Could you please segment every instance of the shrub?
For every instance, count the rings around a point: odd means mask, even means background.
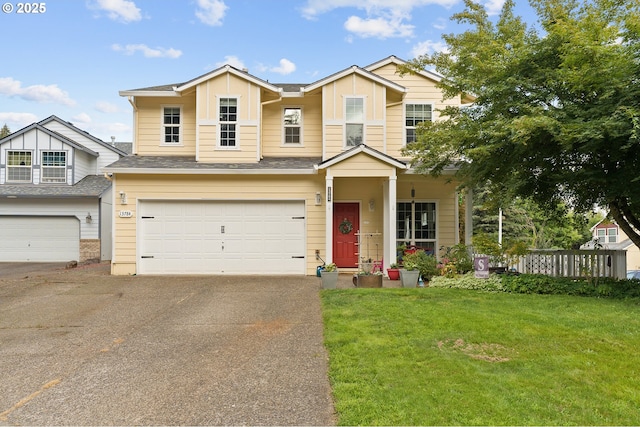
[[[500,292],[504,291],[502,285],[501,276],[493,274],[487,279],[475,278],[474,273],[470,272],[463,275],[459,275],[452,278],[444,276],[434,277],[429,284],[430,287],[451,288],[486,291],[489,292]]]
[[[415,269],[419,270],[423,280],[431,280],[438,272],[437,266],[438,264],[435,256],[428,254],[424,250],[419,250],[413,253],[407,254],[403,257],[404,268],[410,270]]]

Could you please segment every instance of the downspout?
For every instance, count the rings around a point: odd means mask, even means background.
[[[263,112],[264,106],[283,101],[282,100],[282,91],[278,94],[280,95],[278,99],[267,101],[261,102],[260,117],[260,128],[258,154],[258,161],[263,160],[263,146],[262,142],[263,124]]]
[[[136,133],[137,131],[137,125],[136,127],[138,109],[135,103],[135,97],[133,96],[128,96],[127,98],[134,111],[133,124],[133,128]],[[137,139],[137,135],[134,135],[132,143],[132,154],[137,154],[137,145],[136,143]]]

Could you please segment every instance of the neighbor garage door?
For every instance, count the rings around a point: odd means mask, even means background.
[[[305,274],[305,233],[304,202],[298,201],[215,202],[209,201],[141,201],[139,208],[140,237],[138,274]]]
[[[77,217],[42,217],[20,216],[0,216],[0,261],[9,262],[65,262],[79,259],[80,224]]]

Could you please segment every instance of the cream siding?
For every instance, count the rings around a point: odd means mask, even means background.
[[[137,154],[163,156],[195,156],[196,150],[195,123],[196,125],[195,92],[178,98],[172,97],[165,97],[136,98],[137,109],[136,118],[137,127],[134,137]],[[163,109],[166,106],[182,107],[181,124],[181,142],[177,144],[164,144],[163,139]]]
[[[316,192],[324,193],[324,180],[317,176],[308,177],[284,176],[280,177],[231,175],[210,176],[128,175],[119,175],[115,183],[115,195],[124,190],[127,196],[127,204],[123,206],[117,196],[115,203],[115,226],[114,245],[116,249],[112,265],[112,274],[136,274],[137,206],[139,200],[255,200],[304,200],[306,204],[307,242],[306,258],[307,262],[306,274],[314,274],[317,263],[315,259],[315,250],[324,248],[324,200],[320,206],[315,205]],[[119,211],[130,211],[133,217],[123,218],[119,216]]]

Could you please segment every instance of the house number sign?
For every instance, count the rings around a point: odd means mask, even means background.
[[[124,218],[131,218],[133,216],[132,211],[119,211],[119,217]]]

